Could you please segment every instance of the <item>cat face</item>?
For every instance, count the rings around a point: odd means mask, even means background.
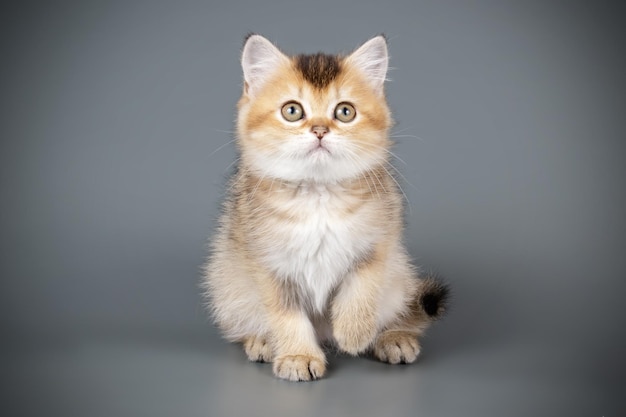
[[[239,103],[238,128],[238,141],[244,167],[262,177],[293,181],[336,182],[357,177],[387,160],[389,142],[387,133],[392,121],[384,96],[383,89],[388,59],[385,39],[381,36],[373,38],[346,58],[321,54],[287,57],[267,40],[259,35],[252,35],[247,40],[241,57],[244,74],[244,93]]]

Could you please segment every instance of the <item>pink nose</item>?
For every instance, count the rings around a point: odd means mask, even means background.
[[[311,132],[316,135],[317,138],[321,140],[324,136],[325,134],[329,132],[329,131],[328,127],[324,126],[314,126],[311,128]]]

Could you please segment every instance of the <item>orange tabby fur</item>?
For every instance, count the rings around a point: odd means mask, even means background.
[[[443,310],[446,289],[431,279],[419,279],[402,243],[402,198],[396,181],[389,173],[388,161],[390,142],[388,134],[392,121],[383,90],[387,61],[386,41],[381,37],[374,38],[346,58],[322,54],[288,57],[258,34],[247,39],[243,54],[244,91],[238,105],[237,142],[241,157],[237,172],[232,181],[203,281],[215,321],[228,340],[242,342],[250,360],[272,362],[275,375],[288,380],[308,380],[322,377],[327,366],[321,343],[328,342],[353,356],[369,350],[381,360],[392,363],[413,362],[419,353],[417,337]],[[281,114],[282,105],[294,101],[301,104],[305,117],[294,122],[286,121]],[[350,102],[356,110],[355,120],[343,122],[334,117],[334,108],[341,102]],[[323,126],[328,133],[320,139],[312,133],[315,126]]]

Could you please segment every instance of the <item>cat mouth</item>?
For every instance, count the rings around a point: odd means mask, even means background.
[[[319,144],[307,152],[307,155],[310,156],[317,155],[315,156],[324,155],[331,155],[330,149],[329,151],[327,147],[326,147],[320,143]]]

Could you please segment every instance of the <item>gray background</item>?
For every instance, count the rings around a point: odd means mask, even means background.
[[[0,211],[2,407],[6,416],[243,416],[247,415],[412,416],[623,416],[626,411],[624,309],[626,267],[625,52],[624,9],[619,2],[469,1],[296,1],[254,2],[67,1],[3,3],[0,13],[0,138]],[[238,56],[245,33],[261,32],[288,52],[348,51],[379,32],[388,34],[392,68],[387,94],[397,122],[395,151],[407,164],[397,163],[412,210],[407,215],[407,244],[420,265],[444,274],[454,291],[453,309],[426,337],[421,361],[409,366],[394,366],[331,354],[329,375],[319,382],[294,384],[273,379],[269,365],[247,363],[239,346],[224,343],[207,320],[198,291],[199,273],[235,150],[231,141],[235,106],[242,87]]]

